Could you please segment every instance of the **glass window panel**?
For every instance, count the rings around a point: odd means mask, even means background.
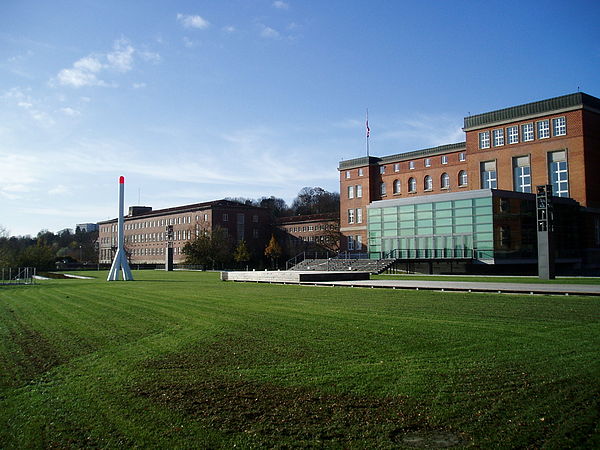
[[[386,222],[395,222],[398,220],[398,216],[395,214],[393,215],[387,215],[383,216],[383,221]]]
[[[397,214],[397,208],[395,207],[386,207],[388,208],[383,208],[383,214]]]
[[[449,218],[436,219],[435,224],[438,226],[443,226],[452,225],[452,219],[451,217],[447,217]]]
[[[369,233],[369,237],[372,238],[376,238],[381,237],[381,231],[370,231]]]
[[[384,230],[383,235],[384,237],[397,236],[397,233],[395,229],[393,230]]]
[[[463,217],[456,217],[454,223],[457,225],[473,224],[473,217],[471,216],[465,216]]]
[[[434,216],[433,215],[432,211],[420,211],[416,213],[416,218],[419,219],[430,219]]]
[[[450,201],[446,201],[448,202],[439,202],[435,203],[435,207],[436,211],[443,210],[451,210],[452,208],[452,202]]]
[[[417,220],[417,227],[432,227],[433,225],[433,220],[429,219],[424,219],[426,220]]]
[[[454,215],[455,217],[464,216],[471,216],[472,214],[472,208],[460,208],[462,209],[457,209],[454,211]]]
[[[472,202],[469,198],[468,200],[455,200],[454,203],[454,208],[460,208],[469,207],[469,209],[472,205]]]
[[[436,211],[435,213],[435,217],[437,218],[441,218],[452,217],[452,210],[443,210],[439,211]]]
[[[414,205],[402,205],[404,206],[400,206],[399,209],[400,213],[412,213],[414,210]]]
[[[369,224],[369,229],[374,230],[381,230],[382,226],[381,223],[371,223],[373,224]]]
[[[402,228],[414,228],[415,224],[414,220],[410,220],[412,221],[403,221],[399,222],[399,226]]]
[[[455,228],[455,233],[471,233],[472,231],[472,225],[456,225]]]
[[[415,234],[414,229],[415,228],[408,228],[404,229],[404,228],[400,230],[398,234],[401,236],[411,236]]]
[[[493,226],[490,222],[489,224],[480,224],[476,225],[475,230],[477,232],[492,232],[493,230]]]
[[[437,226],[435,230],[435,233],[439,235],[440,234],[451,234],[452,232],[452,226]]]
[[[475,212],[474,210],[475,215],[484,215],[491,214],[492,212],[492,210],[491,205],[489,206],[482,207],[478,207],[474,208]]]
[[[483,198],[479,198],[473,199],[474,206],[491,206],[492,204],[492,198],[490,197],[487,197]]]
[[[474,219],[475,223],[491,223],[493,222],[492,217],[494,216],[490,215],[479,215],[481,216],[476,216]]]
[[[397,228],[397,222],[385,222],[383,228],[384,230],[395,229]]]
[[[489,232],[487,233],[477,233],[475,234],[475,238],[478,244],[481,242],[486,241],[492,241],[493,239],[493,233]]]
[[[416,210],[419,211],[431,211],[433,208],[433,204],[431,203],[424,203],[422,204],[417,204],[416,206]]]
[[[417,234],[420,235],[429,235],[433,234],[433,228],[429,227],[426,227],[422,228],[417,228]]]

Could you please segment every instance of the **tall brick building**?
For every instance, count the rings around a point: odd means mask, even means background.
[[[514,193],[525,202],[532,199],[537,185],[551,185],[555,196],[575,200],[586,214],[582,217],[586,239],[584,246],[593,253],[600,242],[600,224],[597,213],[600,206],[600,183],[593,182],[594,176],[600,169],[600,99],[583,93],[577,93],[471,116],[464,118],[465,141],[421,150],[381,157],[364,157],[340,162],[340,230],[344,236],[342,249],[379,254],[396,250],[446,250],[459,248],[472,250],[485,249],[482,254],[493,255],[489,260],[496,259],[501,242],[515,241],[514,236],[522,236],[521,229],[512,231],[513,238],[507,240],[511,227],[499,225],[497,217],[501,193],[507,192],[504,198],[515,198]],[[435,213],[424,213],[439,208],[455,209],[455,205],[446,202],[468,202],[475,209],[479,203],[494,204],[495,211],[486,224],[478,224],[477,210],[473,209],[471,219],[454,218],[443,220],[449,213],[440,211],[438,224]],[[492,203],[480,200],[487,195],[470,191],[488,190]],[[381,215],[382,210],[389,214],[387,223]],[[424,211],[419,220],[419,210]]]
[[[261,256],[270,236],[271,226],[270,212],[266,209],[226,200],[219,200],[209,202],[193,204],[157,210],[147,207],[134,206],[129,208],[129,213],[125,218],[125,247],[132,264],[162,264],[165,260],[165,250],[167,242],[166,227],[170,225],[173,227],[173,258],[175,263],[182,263],[185,259],[182,249],[187,242],[203,231],[211,231],[218,227],[224,229],[235,244],[244,239],[251,251]],[[102,265],[111,263],[117,243],[117,219],[98,222],[99,228],[99,261]]]

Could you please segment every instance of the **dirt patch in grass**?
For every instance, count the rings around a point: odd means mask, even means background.
[[[11,341],[17,349],[13,355],[15,364],[18,368],[18,373],[15,379],[7,381],[12,385],[18,385],[25,384],[64,362],[48,340],[43,337],[39,332],[20,324],[19,329],[11,330],[10,335]]]
[[[303,387],[291,387],[245,381],[211,379],[195,383],[180,384],[164,382],[138,387],[135,391],[137,395],[149,398],[171,409],[179,411],[191,419],[201,421],[214,428],[227,432],[245,433],[270,446],[312,446],[326,444],[345,445],[358,442],[375,446],[389,446],[401,444],[406,446],[428,448],[442,448],[468,444],[468,440],[464,435],[448,430],[434,430],[427,426],[426,420],[419,416],[413,405],[406,405],[407,399],[399,397],[381,398],[371,398],[349,395],[326,393]]]
[[[289,340],[283,346],[279,337],[273,337],[268,329],[239,329],[236,333],[223,335],[213,342],[189,348],[185,351],[144,362],[144,368],[152,373],[147,382],[133,388],[135,395],[145,397],[170,409],[178,411],[188,418],[224,432],[246,434],[261,446],[278,447],[350,446],[355,447],[395,447],[399,445],[428,448],[439,448],[465,445],[471,441],[462,434],[429,426],[427,409],[414,399],[403,397],[371,397],[340,393],[324,392],[316,388],[284,385],[239,378],[230,374],[233,368],[283,364],[288,361],[309,363],[319,358],[314,351],[300,342]],[[423,438],[416,438],[417,431]],[[408,433],[407,443],[403,440]]]

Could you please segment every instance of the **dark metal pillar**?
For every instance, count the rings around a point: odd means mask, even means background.
[[[552,195],[552,185],[541,185],[537,187],[536,202],[537,224],[538,271],[539,278],[547,280],[555,278],[555,253],[553,235],[553,218]]]

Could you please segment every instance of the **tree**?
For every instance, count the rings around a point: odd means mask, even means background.
[[[303,215],[318,214],[334,212],[339,212],[339,194],[335,193],[329,192],[319,187],[303,187],[300,191],[292,204],[292,210],[295,215]]]
[[[277,263],[278,258],[282,255],[283,252],[281,247],[277,241],[273,234],[264,252],[265,256],[271,260],[271,265],[273,268],[273,262]]]
[[[209,267],[213,268],[217,265],[223,265],[231,260],[232,246],[231,241],[226,231],[220,227],[217,227],[211,232],[207,230],[201,230],[196,238],[186,243],[182,250],[186,257],[185,264],[200,265],[205,270]]]
[[[251,258],[250,252],[246,244],[245,240],[242,240],[238,245],[235,250],[234,255],[234,260],[242,265],[248,262]]]

